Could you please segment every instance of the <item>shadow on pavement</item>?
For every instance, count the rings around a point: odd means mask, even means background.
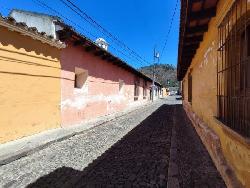
[[[177,115],[175,127],[177,136],[177,148],[178,148],[176,160],[179,170],[179,175],[178,179],[181,187],[200,188],[225,188],[226,186],[224,182],[216,168],[208,152],[202,142],[196,131],[193,127],[192,122],[190,121],[183,108],[176,108],[176,115]]]
[[[167,175],[170,149],[171,131],[173,124],[173,114],[175,105],[163,105],[148,117],[102,155],[95,160],[87,167],[82,172],[68,167],[62,167],[57,169],[49,174],[42,177],[28,186],[29,188],[38,187],[99,187],[166,187],[167,183]]]
[[[172,127],[175,126],[177,134],[177,154],[175,159],[179,172],[177,177],[181,187],[186,188],[200,188],[206,187],[210,188],[221,187],[226,187],[220,175],[216,169],[209,155],[192,125],[181,105],[163,105],[153,113],[132,130],[103,154],[86,167],[83,171],[76,170],[68,167],[62,167],[57,169],[49,174],[42,177],[32,184],[28,185],[29,188],[38,187],[53,187],[57,188],[74,187],[147,187],[167,187],[168,175],[168,167],[169,163]],[[173,118],[175,115],[175,125],[173,125]]]

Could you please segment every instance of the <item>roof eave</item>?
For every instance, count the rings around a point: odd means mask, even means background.
[[[111,59],[110,61],[114,64],[132,72],[138,76],[144,79],[152,82],[153,80],[149,77],[145,75],[131,66],[129,65],[118,57],[114,55],[108,51],[100,47],[92,41],[77,32],[70,27],[66,25],[65,30],[61,31],[63,32],[67,32],[63,34],[66,36],[62,36],[62,33],[60,34],[62,38],[60,40],[66,41],[66,40],[70,38],[74,40],[77,44],[82,46],[86,49],[88,47],[90,47],[92,52],[98,56],[103,57],[103,55],[107,56],[108,57],[104,59]],[[156,85],[157,85],[161,87],[162,86],[160,83],[156,82],[155,81]]]
[[[14,31],[20,33],[25,36],[28,36],[35,40],[39,40],[40,42],[45,43],[51,46],[55,47],[59,49],[65,48],[66,46],[65,44],[60,41],[50,38],[50,36],[42,35],[41,33],[37,32],[32,32],[30,28],[26,26],[20,26],[16,25],[21,23],[16,23],[14,24],[15,21],[14,20],[11,22],[7,20],[10,18],[4,18],[0,16],[0,26],[6,27],[7,28],[12,31]]]
[[[203,40],[203,36],[206,31],[207,33],[209,21],[216,15],[216,9],[218,1],[219,0],[182,0],[181,4],[180,23],[179,43],[178,52],[177,76],[177,78],[180,82],[183,79],[191,63],[196,51],[199,47],[200,42]],[[200,4],[200,6],[193,6],[196,5]]]

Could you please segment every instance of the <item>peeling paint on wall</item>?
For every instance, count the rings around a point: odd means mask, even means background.
[[[215,41],[213,41],[212,40],[211,45],[208,46],[206,51],[205,52],[203,56],[203,59],[200,64],[199,67],[201,69],[205,66],[207,66],[210,62],[214,64],[215,66],[216,62],[216,56],[213,54],[216,52],[215,45]]]
[[[139,86],[140,90],[138,101],[134,101],[134,83],[136,75],[124,69],[99,58],[93,54],[84,51],[80,46],[76,47],[68,42],[67,48],[62,50],[62,73],[61,77],[66,79],[61,79],[62,87],[61,109],[62,117],[62,126],[69,126],[75,124],[104,115],[117,112],[129,107],[147,102],[149,98],[149,86],[146,93],[148,93],[147,98],[143,98],[143,83],[142,78]],[[81,88],[74,88],[75,70],[76,66],[79,69],[84,70],[88,72],[88,78]],[[152,85],[149,81],[148,86]]]
[[[74,108],[81,109],[85,108],[88,103],[100,102],[115,103],[120,103],[125,101],[127,99],[122,95],[116,95],[106,96],[102,94],[98,95],[92,96],[81,96],[83,95],[76,96],[72,99],[69,99],[62,101],[61,106],[63,109],[66,108],[72,107]]]

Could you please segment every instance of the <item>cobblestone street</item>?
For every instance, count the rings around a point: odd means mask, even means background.
[[[168,179],[168,170],[169,166],[172,128],[175,127],[177,135],[177,150],[176,159],[178,174],[178,179],[180,187],[225,187],[225,185],[198,136],[192,126],[179,102],[170,97],[167,99],[162,99],[152,104],[131,112],[128,114],[106,123],[88,130],[81,134],[51,145],[44,149],[3,166],[0,166],[0,187],[85,187],[167,187]]]

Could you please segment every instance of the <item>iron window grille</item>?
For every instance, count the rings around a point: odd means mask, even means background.
[[[250,136],[250,9],[250,3],[246,0],[236,0],[221,23],[218,28],[219,43],[217,63],[217,87],[218,119],[226,125],[243,136],[248,137]]]

